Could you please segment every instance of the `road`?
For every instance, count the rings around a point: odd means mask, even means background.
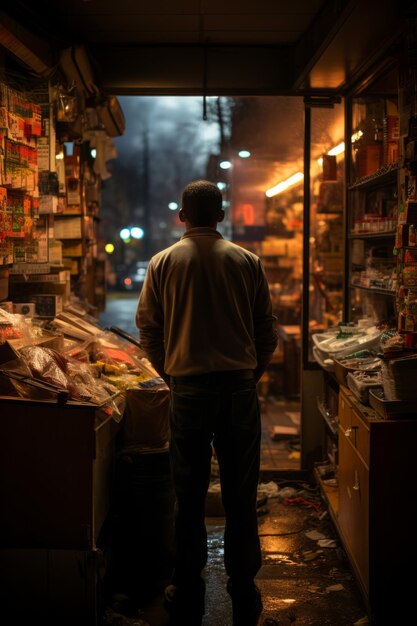
[[[107,297],[106,306],[106,310],[99,315],[99,323],[102,328],[112,326],[117,326],[137,339],[138,337],[138,330],[135,324],[135,315],[137,306],[138,294],[134,293],[110,292]]]

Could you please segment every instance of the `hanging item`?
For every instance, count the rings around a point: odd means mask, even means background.
[[[59,62],[60,66],[66,77],[70,90],[73,85],[78,92],[87,97],[99,92],[95,83],[92,69],[87,52],[84,46],[80,44],[75,44],[62,51]]]
[[[60,122],[74,122],[78,113],[78,106],[76,94],[74,88],[67,91],[61,86],[57,87],[56,100],[56,119]]]
[[[116,96],[110,95],[105,98],[105,99],[97,108],[98,116],[100,121],[103,125],[107,133],[111,137],[121,136],[125,130],[125,119],[123,111]]]
[[[337,181],[337,164],[335,155],[324,154],[322,158],[323,160],[323,181]]]

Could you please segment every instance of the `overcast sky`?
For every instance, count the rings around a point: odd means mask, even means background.
[[[157,164],[164,169],[163,155],[175,148],[180,152],[186,149],[193,154],[193,160],[198,167],[204,167],[208,155],[218,149],[219,139],[219,127],[214,114],[210,114],[207,121],[203,120],[203,97],[139,96],[124,96],[119,99],[126,118],[126,132],[115,141],[120,158],[131,157],[143,148],[144,131],[148,131],[149,150],[153,158],[163,160]],[[208,99],[208,104],[212,106],[213,99]]]

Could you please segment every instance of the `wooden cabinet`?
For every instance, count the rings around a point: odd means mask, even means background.
[[[1,452],[0,457],[0,497],[1,505],[0,528],[0,581],[3,615],[12,615],[15,622],[20,623],[37,618],[46,626],[73,626],[97,626],[101,621],[102,582],[105,566],[102,547],[99,537],[109,510],[117,433],[120,427],[111,416],[99,416],[95,407],[72,402],[60,407],[56,402],[26,400],[21,398],[0,397]]]
[[[29,400],[3,397],[0,401],[2,441],[0,460],[0,498],[5,510],[0,517],[0,548],[94,549],[109,508],[110,491],[116,434],[119,425],[109,416],[102,420],[96,420],[96,408],[73,402],[60,406],[54,402]]]
[[[410,574],[408,564],[413,564],[417,557],[417,485],[415,479],[415,460],[417,456],[417,419],[407,420],[380,420],[372,409],[359,403],[348,388],[341,386],[339,396],[338,475],[338,505],[333,517],[368,606],[372,625],[408,623],[401,620],[411,613],[417,574],[412,570]]]

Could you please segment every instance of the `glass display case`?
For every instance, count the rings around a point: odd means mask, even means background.
[[[305,263],[304,274],[308,279],[308,284],[305,283],[304,310],[309,314],[304,316],[308,323],[303,330],[309,338],[304,350],[304,365],[308,366],[315,362],[313,335],[337,326],[342,319],[343,301],[344,225],[344,200],[345,162],[344,125],[344,103],[340,100],[324,107],[319,103],[311,102],[308,118],[311,125],[308,140],[309,168],[309,181],[308,220],[305,233]]]
[[[399,128],[397,71],[393,68],[386,72],[348,101],[348,136],[350,140],[350,157],[348,164],[347,222],[348,258],[345,319],[355,323],[365,318],[374,323],[395,324],[395,297],[397,285],[397,261],[394,250],[399,205],[398,196]]]

